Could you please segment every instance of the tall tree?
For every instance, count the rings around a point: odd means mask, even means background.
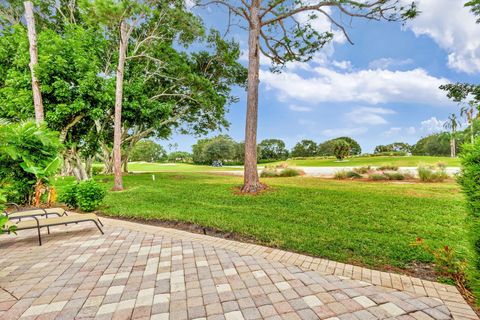
[[[470,141],[473,145],[475,136],[474,131],[474,122],[478,114],[476,114],[477,109],[478,105],[477,107],[471,100],[468,104],[463,106],[460,111],[461,116],[465,117],[470,128]]]
[[[127,59],[140,58],[149,58],[145,51],[151,44],[160,39],[162,35],[158,33],[161,29],[162,15],[168,7],[164,1],[156,1],[154,0],[139,2],[131,0],[122,1],[108,0],[85,0],[80,3],[84,18],[91,23],[103,25],[111,37],[117,40],[118,61],[115,70],[115,77],[116,81],[115,94],[113,145],[113,162],[114,182],[113,191],[119,191],[123,190],[122,168],[122,152],[121,148],[122,140],[122,112],[124,89],[124,76]],[[129,43],[134,43],[135,46],[131,53],[132,55],[128,58]],[[172,6],[178,5],[178,1],[173,1]]]
[[[448,118],[448,119],[444,124],[444,128],[451,130],[451,137],[450,141],[451,151],[451,156],[452,158],[456,157],[456,134],[458,126],[458,123],[456,114],[452,113]]]
[[[37,37],[36,31],[34,14],[33,7],[33,3],[30,1],[24,1],[25,11],[25,19],[27,24],[29,44],[30,62],[31,77],[33,98],[36,122],[39,124],[44,121],[44,114],[42,98],[40,88],[40,84],[38,79],[36,75],[36,69],[38,65]]]
[[[257,150],[256,146],[258,113],[258,98],[260,55],[262,54],[271,60],[275,67],[279,67],[290,61],[309,61],[315,53],[333,38],[333,34],[328,30],[321,32],[314,29],[312,22],[321,16],[328,20],[345,34],[346,38],[350,41],[341,16],[379,20],[395,21],[408,19],[416,16],[416,8],[414,3],[407,6],[401,5],[399,0],[367,0],[363,1],[349,0],[242,0],[196,0],[200,6],[213,5],[220,5],[227,8],[230,14],[239,18],[243,28],[248,30],[248,70],[247,107],[245,131],[245,151],[244,184],[241,192],[256,192],[264,188],[259,179],[257,168]]]

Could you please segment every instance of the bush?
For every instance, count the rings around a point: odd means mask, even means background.
[[[384,174],[376,173],[374,173],[369,176],[370,179],[375,181],[390,180],[389,177]]]
[[[291,168],[286,168],[279,170],[275,168],[268,166],[266,166],[264,170],[263,169],[260,176],[265,178],[278,177],[293,177],[297,176],[304,175],[304,172],[302,170]]]
[[[103,167],[97,166],[93,166],[92,169],[92,175],[98,175],[102,173],[103,169]]]
[[[0,186],[4,189],[7,200],[11,202],[16,202],[21,204],[30,203],[38,204],[40,198],[49,188],[49,178],[55,174],[61,163],[61,161],[58,155],[63,147],[60,141],[58,133],[52,131],[43,125],[38,127],[35,122],[31,122],[10,123],[0,122]]]
[[[464,145],[460,156],[462,168],[458,180],[467,201],[467,207],[469,211],[469,216],[468,225],[470,232],[471,243],[474,250],[474,258],[470,260],[466,272],[468,284],[475,296],[480,298],[480,210],[480,139],[477,138],[473,144],[468,144]]]
[[[338,160],[342,160],[347,157],[350,153],[350,146],[348,142],[344,140],[340,139],[341,140],[336,140],[334,144],[334,155]]]
[[[280,177],[292,177],[302,175],[305,173],[301,170],[290,168],[286,168],[282,170],[281,170],[279,174]]]
[[[371,169],[371,167],[369,166],[366,166],[362,167],[354,168],[353,171],[359,174],[367,174]]]
[[[334,178],[337,179],[341,180],[346,179],[357,179],[362,178],[364,177],[360,174],[354,171],[341,170],[336,172],[335,171]]]
[[[71,208],[79,208],[83,211],[90,212],[96,209],[102,202],[107,192],[96,182],[92,179],[73,184],[67,187],[67,189],[62,193],[60,197],[60,201],[61,201]]]
[[[405,175],[399,172],[384,172],[383,175],[387,177],[390,180],[405,180]]]
[[[77,196],[78,184],[79,183],[75,182],[67,186],[64,191],[60,194],[59,199],[59,201],[65,204],[70,208],[74,209],[78,208]]]
[[[363,178],[362,177],[362,175],[354,171],[348,171],[346,174],[348,178],[355,179]]]
[[[78,207],[82,210],[88,212],[95,210],[102,202],[107,192],[96,182],[92,179],[83,181],[78,184],[77,189],[76,195],[76,199],[78,203]]]
[[[346,179],[348,178],[347,171],[345,170],[341,170],[336,172],[335,171],[334,178],[337,179],[341,180]]]
[[[398,171],[399,167],[394,165],[386,165],[378,167],[378,170],[383,171]]]
[[[426,182],[441,182],[448,178],[448,176],[445,170],[445,168],[437,168],[430,166],[428,166],[422,165],[418,167],[418,175],[421,181]]]

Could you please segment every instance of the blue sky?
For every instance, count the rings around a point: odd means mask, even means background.
[[[400,141],[414,143],[421,137],[440,130],[449,113],[458,112],[458,106],[448,100],[438,86],[445,83],[458,81],[476,82],[480,72],[480,25],[476,25],[473,15],[462,6],[463,0],[419,0],[420,17],[406,24],[354,20],[348,32],[355,45],[348,44],[340,33],[325,20],[319,20],[317,24],[319,31],[332,30],[336,35],[333,42],[321,50],[310,63],[290,63],[280,75],[269,72],[269,61],[262,58],[259,111],[258,141],[267,138],[278,138],[284,140],[290,149],[300,139],[310,139],[320,142],[336,137],[346,135],[358,140],[364,152],[372,152],[376,145]],[[246,91],[237,88],[233,91],[241,100],[231,106],[227,118],[231,124],[227,133],[238,141],[242,141],[244,136]],[[223,29],[227,20],[224,10],[214,8],[194,11],[203,18],[207,26]],[[188,151],[198,138],[176,134],[168,141],[161,142],[166,146],[170,143],[178,143],[177,150]],[[237,40],[245,52],[247,35],[245,31],[238,28],[232,30],[229,36]],[[241,62],[246,63],[245,55]]]

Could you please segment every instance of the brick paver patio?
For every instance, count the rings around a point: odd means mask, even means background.
[[[479,319],[454,287],[399,275],[381,272],[265,247],[164,228],[103,218],[105,235],[101,235],[96,228],[87,224],[52,228],[52,234],[43,236],[44,245],[39,248],[35,232],[20,232],[18,236],[0,236],[0,319],[187,319],[389,319]]]

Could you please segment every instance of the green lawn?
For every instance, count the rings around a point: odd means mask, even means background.
[[[420,156],[380,156],[378,157],[356,157],[348,159],[344,161],[338,161],[334,158],[322,159],[292,160],[284,161],[293,166],[301,166],[324,167],[330,166],[334,167],[353,166],[366,166],[370,165],[372,166],[395,165],[401,167],[415,167],[421,164],[436,164],[440,162],[445,164],[448,166],[460,166],[459,158],[442,157]]]
[[[236,167],[230,167],[226,166],[222,167],[214,167],[206,165],[198,165],[183,163],[158,163],[136,162],[130,162],[128,166],[129,172],[197,172],[220,171],[229,171],[242,170],[242,168]],[[100,167],[104,166],[101,164],[95,164],[95,166]]]
[[[250,237],[264,244],[344,262],[366,265],[382,269],[389,265],[404,268],[414,260],[425,262],[431,261],[431,257],[408,244],[420,237],[436,247],[447,245],[454,247],[463,254],[467,253],[467,236],[463,225],[466,213],[459,189],[455,183],[392,183],[330,180],[306,177],[265,179],[271,190],[257,196],[241,196],[234,194],[234,188],[241,184],[241,178],[237,177],[199,173],[158,173],[154,182],[150,174],[126,175],[124,181],[127,191],[108,193],[105,204],[100,211],[107,215],[133,218],[184,221]],[[107,177],[106,188],[112,186],[112,177]],[[60,192],[64,183],[58,182]]]

